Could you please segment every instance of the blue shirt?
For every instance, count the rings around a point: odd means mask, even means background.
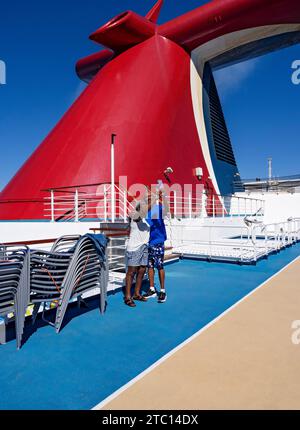
[[[154,204],[148,213],[146,222],[150,225],[150,234],[149,245],[152,246],[164,243],[167,239],[166,229],[163,217],[163,209],[162,204]]]

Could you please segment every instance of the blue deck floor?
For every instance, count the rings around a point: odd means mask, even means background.
[[[169,293],[168,300],[165,304],[157,304],[155,300],[145,303],[140,303],[134,310],[123,305],[121,292],[108,297],[107,313],[102,317],[96,307],[79,315],[76,308],[70,309],[70,319],[60,334],[56,336],[53,327],[40,325],[37,331],[31,334],[21,350],[17,351],[14,339],[0,347],[0,409],[89,409],[140,373],[168,352],[208,323],[300,254],[300,244],[287,249],[260,262],[255,266],[241,266],[230,264],[214,263],[186,260],[167,266],[167,289]],[[147,401],[147,393],[145,393],[145,405]]]

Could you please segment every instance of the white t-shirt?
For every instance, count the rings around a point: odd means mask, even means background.
[[[147,223],[145,219],[140,219],[142,220],[138,221],[131,220],[130,227],[130,232],[129,239],[127,243],[127,251],[132,252],[137,250],[142,246],[148,244],[149,240],[150,232],[150,227],[148,223]]]

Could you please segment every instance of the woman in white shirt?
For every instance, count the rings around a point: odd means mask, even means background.
[[[149,198],[148,203],[144,202],[139,203],[134,211],[130,215],[130,230],[129,239],[127,243],[125,258],[127,263],[126,283],[124,301],[127,306],[132,307],[136,306],[134,300],[146,302],[146,300],[140,293],[140,291],[148,263],[148,246],[150,231],[150,227],[146,220],[148,212],[151,207],[151,198]],[[136,281],[133,297],[131,294],[133,279],[136,274]]]

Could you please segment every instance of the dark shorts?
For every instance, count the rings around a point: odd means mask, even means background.
[[[148,267],[151,268],[155,268],[159,270],[164,268],[164,257],[165,249],[164,244],[156,244],[158,245],[149,246],[148,249]]]

